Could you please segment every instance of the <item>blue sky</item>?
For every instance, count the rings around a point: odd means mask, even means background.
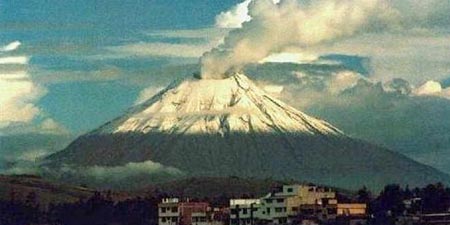
[[[230,30],[240,27],[249,18],[247,14],[249,1],[229,0],[214,1],[206,0],[131,0],[127,1],[109,0],[0,0],[0,137],[17,136],[25,137],[31,133],[45,135],[67,135],[71,138],[84,133],[120,115],[138,101],[149,97],[174,79],[188,75],[198,70],[199,57],[205,52],[219,45]],[[331,121],[341,127],[349,134],[393,148],[422,162],[450,171],[447,161],[439,160],[443,154],[450,157],[450,124],[443,122],[450,111],[450,2],[439,0],[427,0],[419,2],[412,0],[392,0],[392,6],[400,16],[386,21],[392,29],[384,30],[379,28],[380,24],[368,26],[355,34],[329,43],[308,48],[293,46],[283,49],[288,55],[275,55],[269,61],[279,62],[275,67],[271,65],[248,69],[250,76],[268,89],[285,90],[278,97],[307,112]],[[429,144],[425,139],[410,151],[407,143],[415,139],[424,129],[435,144],[433,149],[427,152],[421,149]],[[356,120],[348,120],[345,109],[349,109],[352,116]],[[417,114],[407,112],[422,108]],[[364,89],[363,94],[351,88]],[[271,27],[284,26],[283,24],[271,24]],[[395,129],[388,124],[400,124]],[[369,3],[383,0],[365,0]],[[380,117],[387,123],[380,124]],[[348,93],[360,93],[356,97]],[[434,118],[425,123],[428,117]]]
[[[84,76],[83,72],[102,71],[106,68],[114,68],[122,76],[133,76],[134,71],[142,72],[150,68],[157,68],[169,64],[178,63],[163,57],[100,59],[91,59],[87,56],[101,55],[106,47],[142,41],[149,42],[155,42],[162,41],[170,43],[181,42],[176,38],[153,37],[145,34],[154,31],[180,29],[194,29],[213,26],[215,16],[238,1],[164,1],[160,0],[148,1],[106,1],[78,0],[74,1],[0,1],[0,44],[4,45],[17,40],[22,43],[19,49],[11,54],[16,55],[25,55],[30,57],[27,70],[32,71],[31,78],[37,80],[49,75],[56,77],[62,73],[68,74],[74,71],[80,72],[70,81],[65,81],[62,74],[60,81],[45,81],[44,86],[47,90],[47,94],[35,103],[47,114],[72,132],[79,133],[92,129],[109,119],[113,118],[125,110],[135,100],[141,86],[126,83],[122,80],[94,81],[88,79],[79,81]]]

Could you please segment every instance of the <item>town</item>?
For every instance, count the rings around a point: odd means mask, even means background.
[[[156,188],[137,191],[99,190],[82,187],[52,184],[40,178],[31,176],[23,177],[3,177],[3,185],[0,191],[0,225],[116,225],[450,225],[450,189],[441,183],[431,184],[422,187],[412,188],[395,184],[387,185],[377,193],[370,189],[363,187],[358,190],[349,190],[317,185],[311,183],[256,181],[236,178],[206,179],[195,178]]]
[[[340,202],[337,198],[336,192],[329,188],[312,185],[304,185],[297,184],[293,185],[284,185],[277,190],[269,193],[261,198],[249,199],[229,199],[229,207],[218,208],[212,207],[208,202],[200,201],[191,201],[190,199],[170,198],[164,198],[158,206],[158,225],[247,225],[276,224],[294,224],[311,225],[320,224],[365,225],[375,215],[369,215],[367,203],[359,202]],[[420,198],[412,198],[403,201],[403,205],[404,211],[401,216],[396,217],[395,225],[429,224],[446,225],[450,224],[450,212],[442,213],[421,213],[417,206],[421,200]]]

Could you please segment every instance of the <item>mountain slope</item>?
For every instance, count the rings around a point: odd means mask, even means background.
[[[439,181],[448,182],[450,177],[430,167],[424,166],[396,153],[346,136],[339,130],[326,122],[309,116],[275,99],[260,89],[244,75],[237,74],[222,80],[201,80],[193,78],[174,83],[146,102],[133,108],[124,115],[77,139],[64,150],[51,156],[49,160],[53,165],[69,164],[77,166],[91,166],[95,165],[110,166],[124,165],[129,162],[141,162],[150,160],[166,166],[174,167],[191,176],[233,176],[302,180],[348,188],[355,188],[365,185],[376,187],[389,183],[397,183],[419,185]]]

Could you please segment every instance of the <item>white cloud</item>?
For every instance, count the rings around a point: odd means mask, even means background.
[[[120,46],[108,47],[107,49],[115,53],[108,56],[103,56],[106,58],[112,58],[116,57],[120,58],[127,57],[144,57],[148,56],[167,57],[195,58],[199,58],[202,54],[217,45],[217,43],[195,44],[177,44],[158,42],[149,43],[143,42],[138,43],[134,43]]]
[[[216,21],[216,26],[220,28],[241,28],[243,23],[249,21],[253,18],[249,15],[249,8],[248,10],[249,4],[253,1],[251,0],[246,0],[234,6],[230,9],[226,11],[222,12],[218,15],[217,15],[215,19]],[[273,4],[277,4],[282,0],[273,0]]]
[[[417,95],[418,96],[434,96],[446,98],[450,99],[450,87],[443,89],[440,83],[436,81],[431,80],[426,82],[425,83],[413,90],[413,94]]]
[[[0,91],[0,128],[9,125],[10,123],[19,122],[27,123],[33,120],[40,113],[40,109],[33,103],[47,92],[45,89],[33,83],[33,82],[25,72],[22,73],[12,74],[0,74]]]
[[[1,57],[0,60],[0,64],[28,64],[28,57],[24,56],[10,56],[8,57]]]
[[[167,30],[162,30],[147,32],[146,34],[150,36],[155,36],[160,37],[171,38],[202,39],[213,40],[222,39],[229,31],[229,29],[225,29],[217,28],[213,27],[215,28],[192,29]]]
[[[348,71],[342,71],[344,72],[339,72],[332,76],[331,80],[329,84],[328,88],[331,93],[338,94],[345,90],[353,87],[357,84],[359,80],[364,79],[366,79],[360,75],[354,72]]]
[[[49,119],[37,104],[38,100],[47,93],[47,89],[35,82],[27,71],[27,66],[29,57],[25,56],[7,56],[5,57],[0,57],[0,64],[3,64],[0,68],[0,135],[4,136],[13,134],[26,133],[60,134],[67,133],[67,130],[50,118]],[[20,41],[15,41],[2,48],[2,51],[13,51],[21,45]],[[16,64],[22,65],[16,68]]]
[[[54,70],[44,70],[32,71],[35,73],[34,80],[41,84],[63,83],[67,82],[88,81],[107,81],[120,79],[123,71],[119,68],[114,66],[107,66],[98,70],[86,71],[62,70],[52,71]]]
[[[372,78],[378,80],[385,82],[397,78],[402,78],[407,80],[414,84],[422,83],[430,79],[440,80],[447,77],[450,72],[450,59],[449,55],[450,51],[450,33],[437,33],[425,31],[425,32],[370,34],[362,35],[326,45],[318,46],[309,49],[309,51],[319,55],[334,53],[367,56],[371,59]]]
[[[131,162],[126,164],[122,166],[113,166],[109,167],[103,166],[99,166],[87,167],[84,171],[85,175],[92,176],[98,179],[109,179],[120,180],[127,179],[133,176],[148,175],[164,173],[175,175],[180,175],[183,173],[177,169],[172,167],[168,167],[158,163],[149,160],[142,162]]]
[[[248,7],[250,3],[253,0],[246,0],[243,2],[238,4],[231,9],[227,11],[223,12],[216,16],[216,26],[222,28],[241,28],[243,23],[251,20],[251,18],[248,14]]]
[[[312,62],[318,59],[317,55],[301,53],[284,52],[282,53],[278,53],[272,54],[263,59],[258,62],[260,63],[264,63],[271,62],[280,63],[284,62],[289,63],[307,63]]]
[[[10,51],[14,51],[14,50],[18,49],[21,44],[21,42],[19,41],[16,41],[12,42],[5,46],[1,47],[0,46],[0,51],[6,52]]]

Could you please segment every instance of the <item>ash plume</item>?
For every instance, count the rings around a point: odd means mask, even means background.
[[[221,79],[236,71],[240,70],[244,65],[257,62],[273,53],[280,52],[289,47],[306,48],[316,45],[331,42],[360,33],[385,29],[388,25],[387,20],[390,26],[395,19],[396,13],[385,0],[327,0],[311,1],[285,0],[278,1],[268,0],[253,0],[249,5],[249,14],[252,19],[242,24],[242,28],[231,31],[220,46],[204,54],[201,59],[202,72],[200,77],[208,79]]]

